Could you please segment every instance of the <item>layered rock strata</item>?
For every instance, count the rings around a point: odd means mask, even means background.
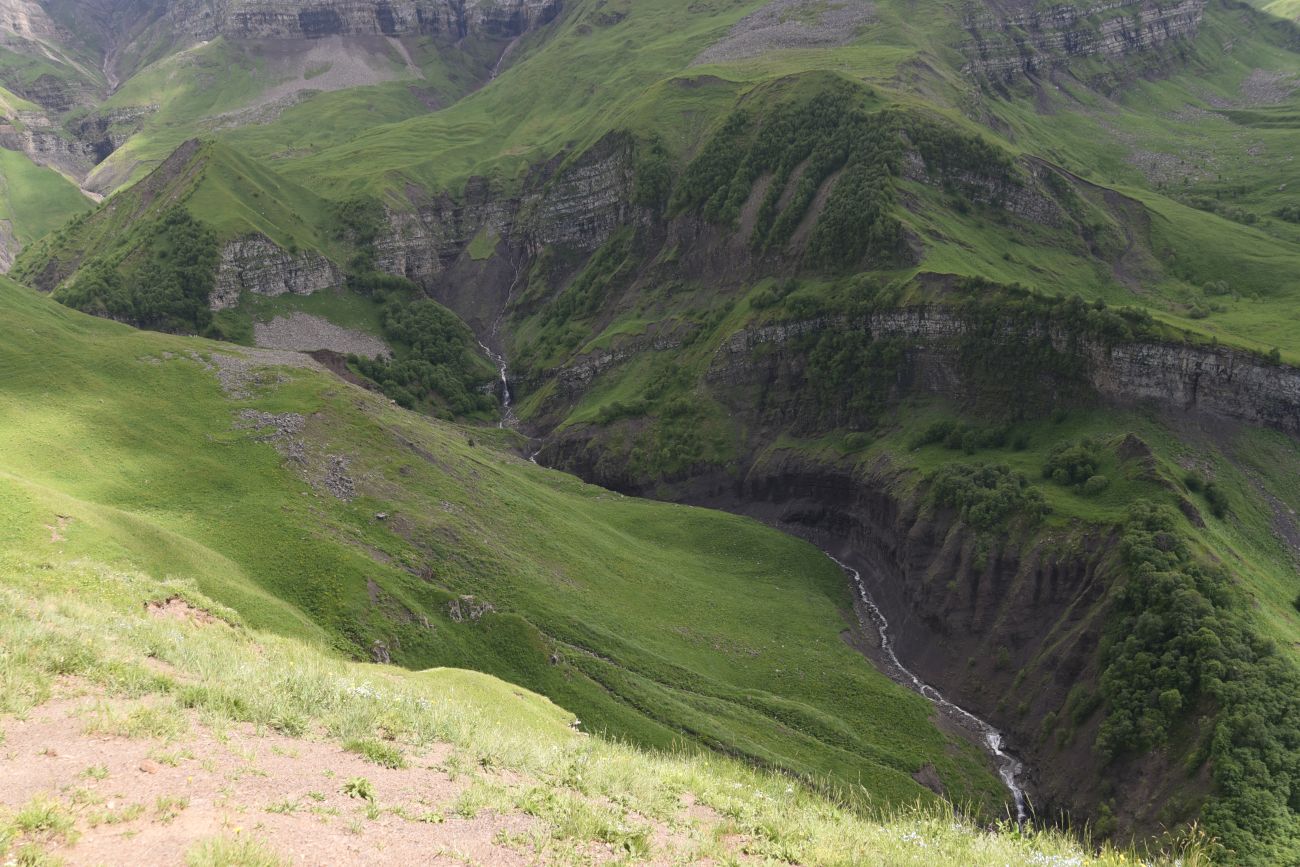
[[[343,280],[340,270],[317,251],[288,252],[261,235],[252,235],[228,243],[223,248],[214,287],[210,296],[210,306],[214,311],[235,307],[243,291],[270,297],[286,294],[308,295],[318,291],[340,285]]]

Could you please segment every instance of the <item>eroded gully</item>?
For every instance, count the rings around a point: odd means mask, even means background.
[[[999,775],[1011,796],[1016,823],[1023,824],[1029,817],[1027,800],[1020,778],[1024,770],[1023,763],[1005,750],[1005,737],[1000,731],[987,722],[947,699],[941,692],[918,677],[899,660],[888,631],[889,622],[870,595],[859,571],[836,558],[827,554],[851,579],[862,606],[878,634],[881,656],[877,663],[891,679],[927,698],[951,721],[981,738],[986,748],[996,761]]]
[[[890,637],[888,620],[872,598],[859,571],[827,553],[827,557],[837,564],[851,579],[863,608],[878,634],[881,656],[876,662],[886,675],[896,682],[916,692],[933,703],[950,721],[979,737],[996,762],[999,776],[1011,796],[1015,822],[1022,824],[1029,819],[1028,803],[1020,778],[1024,771],[1023,763],[1005,750],[1005,737],[998,729],[948,699],[937,689],[919,678],[899,660]],[[485,353],[498,367],[502,389],[502,418],[499,427],[513,427],[516,421],[512,406],[507,358],[479,342]],[[540,451],[535,451],[529,458],[534,464]]]

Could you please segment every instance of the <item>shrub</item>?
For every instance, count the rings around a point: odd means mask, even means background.
[[[1107,476],[1099,474],[1089,477],[1083,486],[1083,490],[1084,494],[1091,496],[1099,494],[1108,488],[1110,484],[1110,480]]]
[[[344,743],[344,749],[349,752],[355,753],[375,764],[392,769],[398,769],[406,767],[406,761],[400,750],[392,744],[373,739],[355,739]]]
[[[374,802],[375,796],[373,787],[369,780],[363,777],[356,777],[348,780],[343,786],[341,790],[343,794],[351,798],[365,800]]]
[[[850,432],[845,436],[844,441],[845,448],[849,451],[859,451],[867,447],[871,442],[871,436],[864,432]]]
[[[1217,518],[1224,519],[1230,511],[1230,507],[1227,496],[1214,482],[1205,485],[1203,493],[1213,515]]]
[[[989,466],[954,463],[940,468],[930,476],[931,498],[937,505],[959,509],[964,520],[977,529],[990,530],[1003,526],[1015,515],[1021,515],[1034,522],[1047,511],[1047,505],[1040,491],[1033,487],[1024,475],[1002,465]]]
[[[1101,446],[1093,440],[1086,438],[1077,443],[1062,443],[1052,449],[1042,471],[1043,477],[1062,485],[1084,485],[1097,474],[1101,460]]]

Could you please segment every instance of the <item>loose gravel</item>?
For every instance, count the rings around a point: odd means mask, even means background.
[[[269,323],[254,323],[254,341],[257,346],[272,349],[306,352],[329,350],[345,355],[350,354],[374,358],[392,355],[390,348],[379,338],[363,332],[338,326],[320,317],[296,311],[287,317],[277,317]]]
[[[697,56],[691,65],[723,63],[759,56],[774,50],[827,47],[848,44],[856,38],[858,29],[875,18],[875,4],[861,0],[774,0],[766,6],[738,22],[726,37]]]

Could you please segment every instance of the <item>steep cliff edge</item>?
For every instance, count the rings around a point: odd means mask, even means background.
[[[538,460],[621,490],[725,509],[756,517],[811,540],[861,570],[889,622],[900,658],[918,675],[1010,735],[1012,750],[1030,765],[1029,791],[1041,813],[1092,821],[1105,833],[1144,835],[1201,815],[1243,847],[1223,812],[1241,794],[1223,759],[1208,761],[1214,731],[1236,717],[1225,705],[1246,700],[1217,690],[1209,676],[1176,702],[1167,690],[1138,688],[1141,702],[1169,693],[1167,732],[1141,748],[1115,749],[1113,731],[1123,727],[1132,697],[1117,625],[1133,618],[1133,595],[1145,580],[1135,538],[1158,537],[1157,548],[1205,535],[1210,553],[1179,554],[1189,575],[1234,569],[1234,583],[1258,588],[1260,556],[1222,546],[1223,501],[1200,499],[1201,481],[1180,475],[1178,438],[1205,429],[1226,443],[1236,425],[1260,425],[1298,436],[1300,370],[1239,351],[1160,338],[1158,325],[1115,313],[1031,301],[1040,313],[1010,315],[985,293],[978,303],[828,316],[741,329],[705,353],[684,388],[713,412],[675,420],[673,407],[597,412],[546,431]],[[1085,473],[1103,495],[1085,494],[1082,479],[1063,488],[1043,471],[1049,517],[997,520],[938,493],[947,472],[968,472],[1027,485],[1071,442],[1096,451]],[[648,357],[683,352],[666,342],[602,351],[556,377],[547,397],[560,419]],[[726,460],[678,457],[692,446],[680,423],[700,429],[721,423],[733,450]],[[1249,602],[1204,589],[1219,607],[1261,634]],[[1227,484],[1233,460],[1205,445],[1195,466]],[[1292,820],[1283,808],[1256,829],[1275,844]],[[1125,510],[1148,501],[1166,512],[1152,531]],[[1048,418],[1091,419],[1077,441]],[[1259,665],[1278,665],[1279,679],[1295,677],[1294,660],[1283,653]],[[1152,645],[1181,658],[1175,629]],[[849,361],[847,378],[830,380],[835,355]],[[1275,551],[1280,576],[1295,574],[1285,552]],[[672,462],[655,455],[663,449],[679,450]],[[1237,650],[1253,666],[1255,650]],[[950,451],[933,453],[938,436]]]
[[[1115,0],[1089,5],[1060,4],[1047,7],[1002,10],[991,6],[971,7],[961,24],[971,38],[958,47],[967,60],[961,71],[969,75],[1008,82],[1022,76],[1040,76],[1078,59],[1097,58],[1114,62],[1145,54],[1148,65],[1167,44],[1195,39],[1204,15],[1207,0],[1179,0],[1163,3],[1146,0]]]
[[[1008,748],[1026,764],[1028,794],[1039,821],[1097,819],[1099,803],[1123,820],[1105,830],[1123,835],[1149,833],[1161,823],[1173,823],[1194,816],[1211,789],[1205,769],[1189,782],[1170,772],[1165,755],[1128,756],[1114,764],[1093,746],[1101,720],[1095,706],[1077,720],[1070,718],[1082,695],[1097,695],[1101,670],[1100,647],[1111,614],[1108,594],[1122,571],[1109,552],[1116,542],[1112,531],[1087,528],[1039,534],[1024,528],[991,542],[951,509],[935,509],[902,473],[883,460],[866,470],[844,463],[810,460],[796,453],[777,450],[751,467],[741,480],[696,480],[689,500],[749,515],[811,541],[860,570],[872,598],[889,620],[896,653],[923,681],[939,685],[948,699],[988,720],[1009,736]]]

